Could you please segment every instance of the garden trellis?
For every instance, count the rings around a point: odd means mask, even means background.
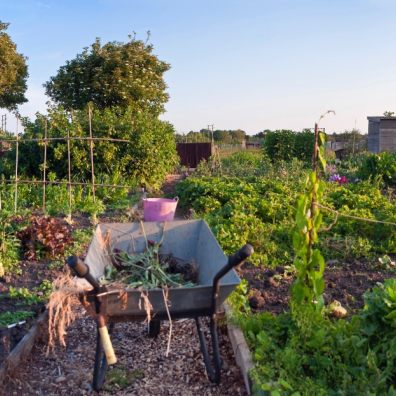
[[[0,147],[4,144],[11,149],[15,144],[15,168],[14,179],[2,179],[2,184],[14,184],[14,212],[17,213],[18,209],[18,184],[42,185],[42,211],[46,212],[46,185],[66,185],[68,190],[68,207],[69,211],[68,216],[70,220],[72,213],[72,186],[90,186],[92,190],[92,196],[94,203],[96,199],[95,188],[97,187],[126,189],[127,185],[100,183],[96,183],[95,178],[94,143],[98,141],[103,142],[113,142],[123,144],[127,144],[131,142],[126,139],[113,138],[107,137],[94,137],[92,125],[92,111],[89,107],[88,112],[89,129],[88,136],[75,137],[70,135],[70,128],[67,128],[67,136],[48,137],[48,122],[45,118],[44,133],[44,137],[38,138],[25,138],[20,136],[19,131],[19,117],[16,118],[16,136],[8,138],[0,138]],[[26,178],[20,179],[18,174],[19,156],[19,150],[20,144],[28,144],[35,142],[42,143],[43,147],[43,175],[42,180],[38,180]],[[72,181],[71,150],[71,141],[86,141],[89,145],[89,157],[91,168],[91,182]],[[47,160],[47,150],[50,143],[56,141],[64,141],[67,145],[67,180],[49,180],[47,176],[48,163]],[[0,210],[1,208],[1,196],[0,198]]]

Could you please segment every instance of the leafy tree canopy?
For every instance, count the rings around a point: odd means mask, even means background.
[[[62,105],[67,109],[83,109],[90,101],[99,109],[117,106],[123,109],[132,106],[139,110],[148,111],[153,115],[158,115],[164,111],[164,104],[168,99],[163,74],[170,68],[169,64],[159,60],[156,56],[152,54],[153,47],[140,40],[136,40],[129,35],[130,40],[126,43],[116,42],[109,42],[102,46],[99,38],[89,48],[85,48],[82,53],[77,55],[75,59],[66,62],[50,80],[44,84],[47,95],[57,103]]]
[[[27,82],[28,72],[26,63],[26,59],[23,55],[18,53],[15,43],[14,43],[6,32],[9,24],[0,21],[0,108],[5,108],[9,110],[15,110],[18,104],[26,102],[25,94],[27,87],[26,80]]]

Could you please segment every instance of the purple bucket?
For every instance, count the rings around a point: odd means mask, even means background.
[[[149,198],[143,199],[144,213],[144,221],[173,221],[178,201],[178,197],[173,199],[159,198]]]

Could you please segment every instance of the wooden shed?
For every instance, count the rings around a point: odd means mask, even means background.
[[[391,117],[371,116],[367,117],[368,121],[368,151],[375,153],[378,153],[384,151],[396,151],[396,117]]]

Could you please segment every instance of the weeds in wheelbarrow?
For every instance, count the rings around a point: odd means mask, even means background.
[[[160,250],[165,233],[166,222],[162,232],[162,239],[158,242],[148,240],[145,231],[143,222],[139,222],[145,239],[146,248],[144,252],[138,253],[130,254],[117,248],[110,247],[110,234],[105,239],[106,248],[110,257],[111,263],[105,269],[104,275],[99,280],[100,285],[107,285],[111,286],[112,282],[120,283],[128,287],[137,288],[141,288],[147,290],[158,288],[179,287],[191,287],[196,286],[198,279],[198,267],[194,261],[187,261],[179,259],[170,254],[166,255],[160,254]]]
[[[195,286],[197,282],[198,272],[197,265],[193,262],[189,262],[178,259],[170,255],[159,255],[160,244],[149,241],[149,245],[145,252],[131,255],[118,249],[114,249],[111,257],[112,264],[106,267],[104,276],[98,280],[103,285],[108,285],[112,282],[120,282],[129,287],[138,288],[149,289],[169,287],[191,287]]]

